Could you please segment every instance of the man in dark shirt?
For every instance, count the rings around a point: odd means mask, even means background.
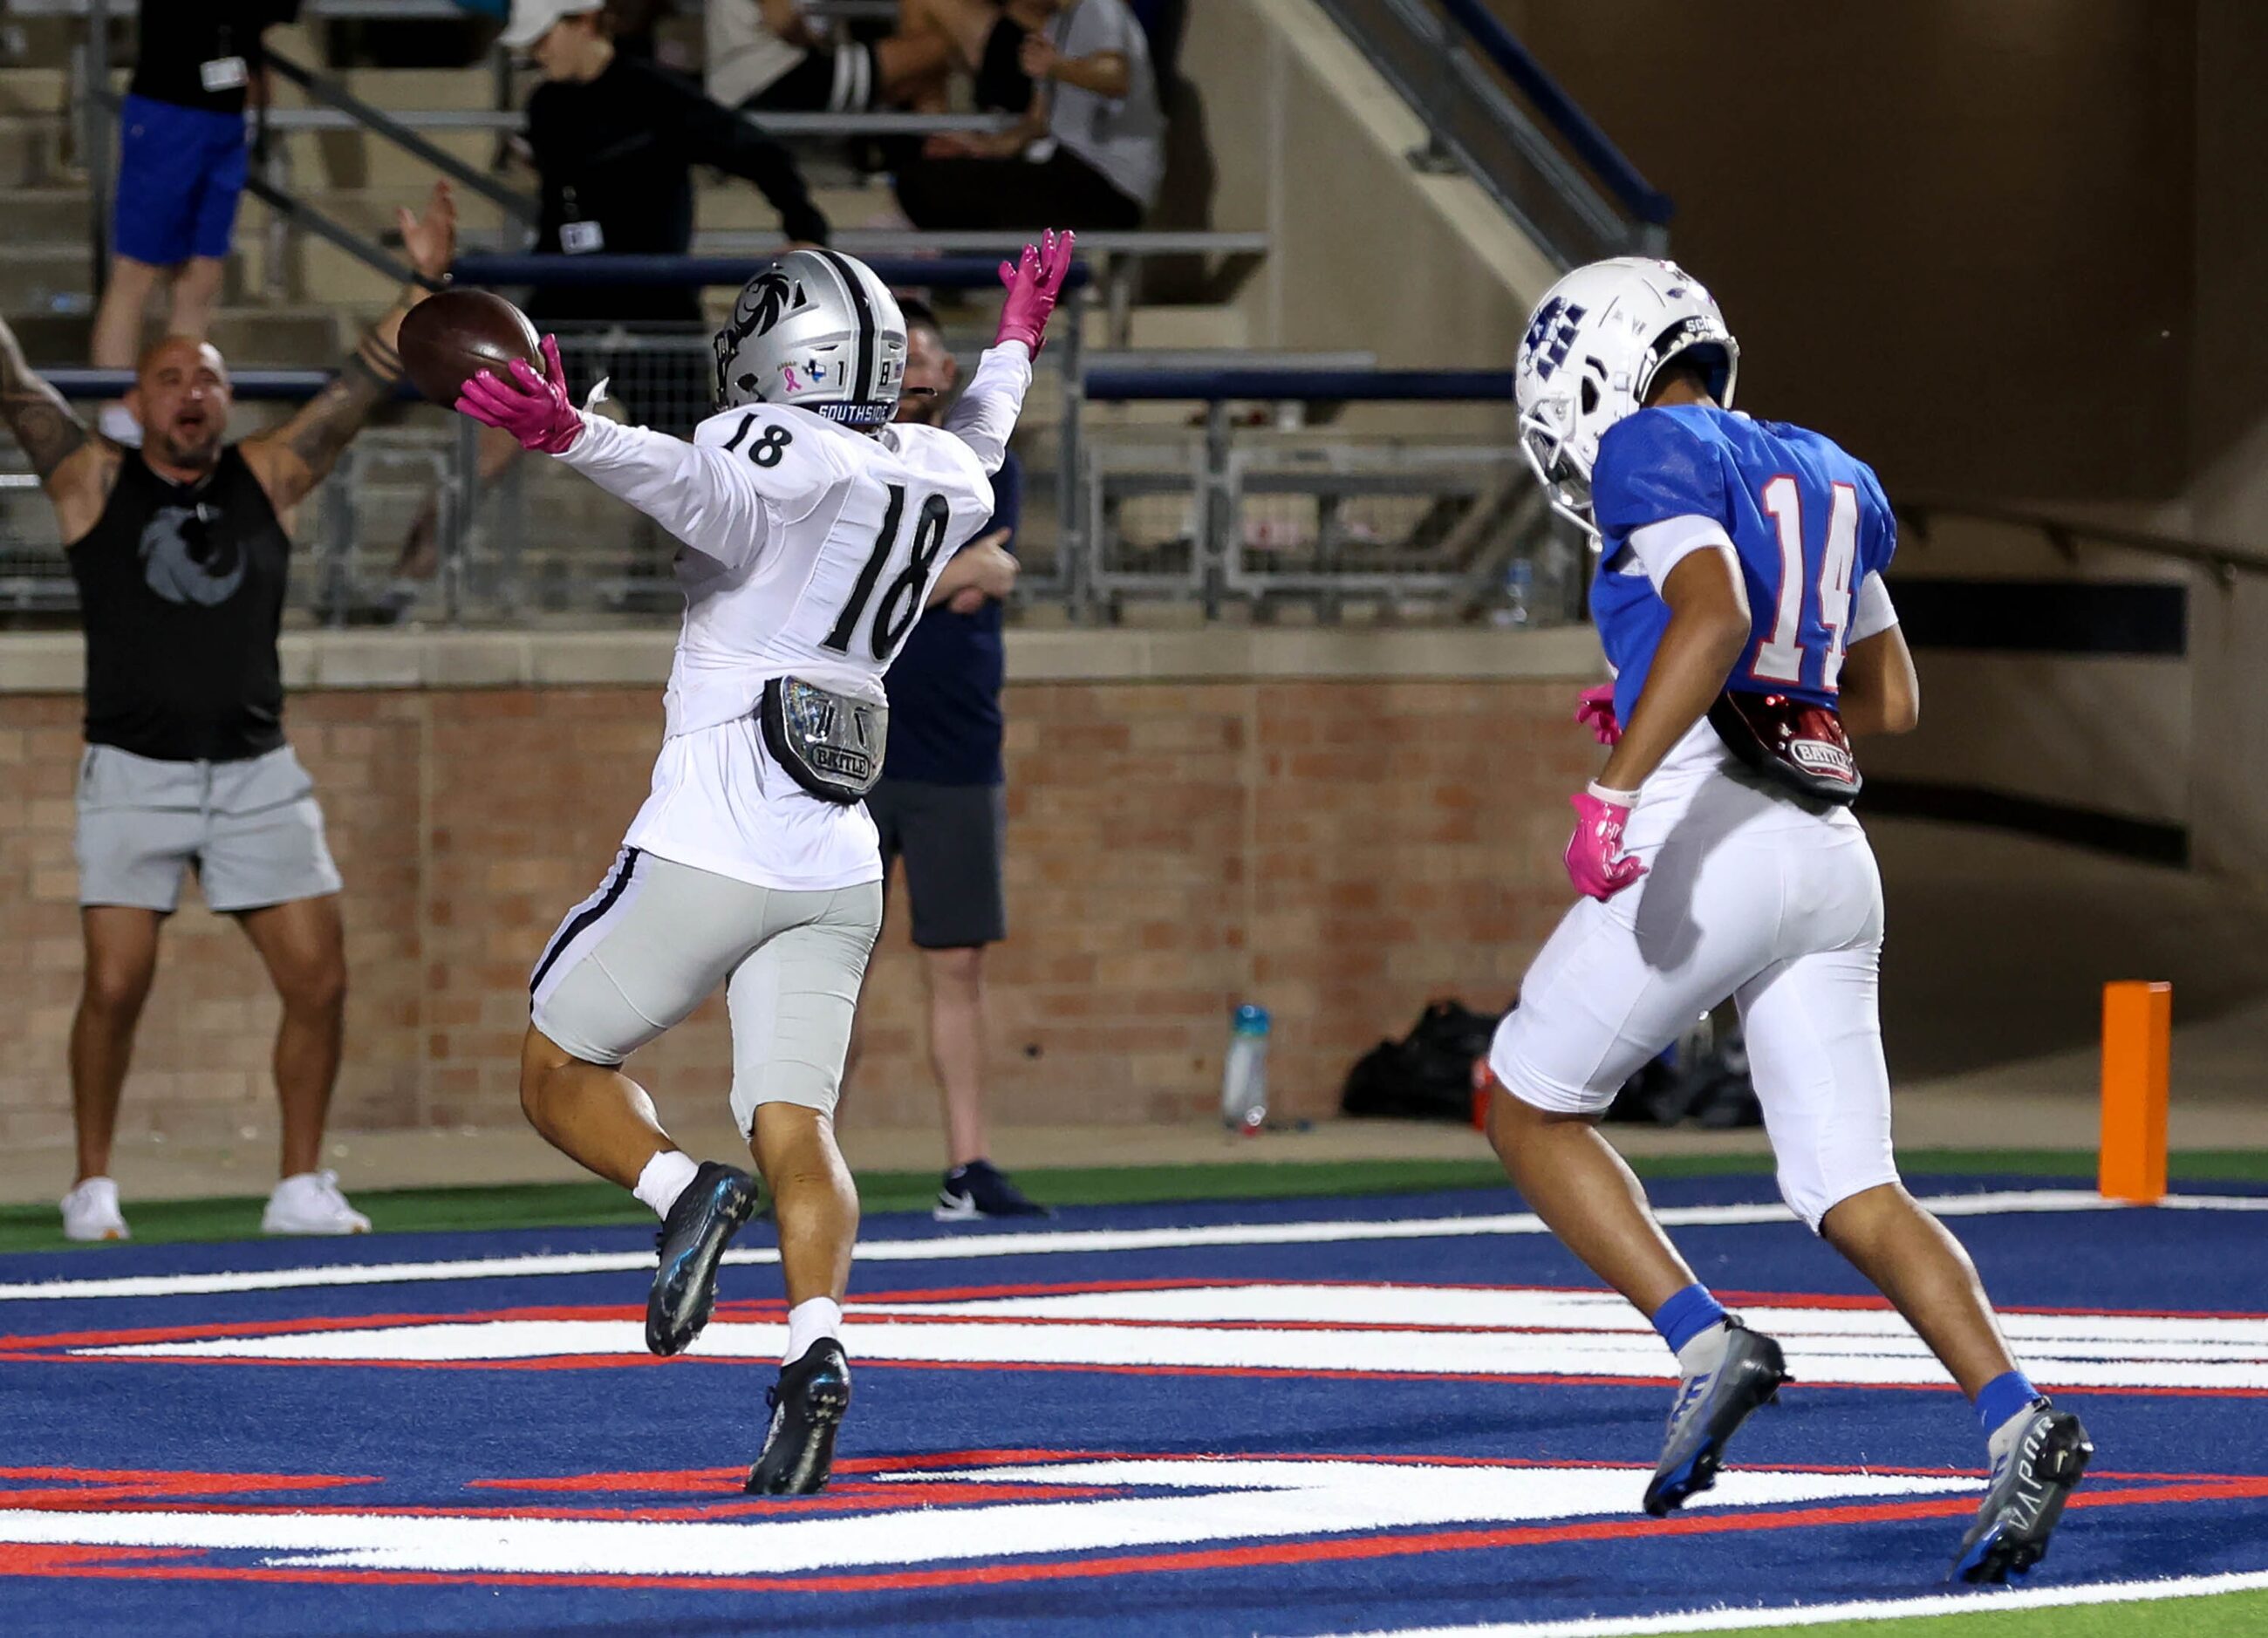
[[[248,89],[263,83],[262,29],[295,19],[300,0],[141,0],[136,64],[121,113],[112,262],[92,332],[91,360],[99,368],[126,369],[137,358],[144,310],[162,275],[172,269],[170,333],[202,340],[211,325],[247,167],[244,115]],[[131,415],[119,404],[104,410],[102,432],[130,442],[137,436]]]
[[[291,547],[282,518],[313,488],[402,373],[395,342],[403,312],[425,293],[415,284],[363,340],[343,371],[282,426],[229,446],[223,442],[232,399],[225,363],[210,343],[170,337],[144,354],[129,400],[145,433],[137,451],[90,433],[55,391],[31,371],[12,334],[0,324],[0,413],[53,503],[79,591],[86,639],[86,748],[78,778],[77,847],[86,969],[70,1046],[78,1179],[62,1203],[66,1234],[76,1240],[127,1238],[109,1169],[114,1126],[137,1019],[155,972],[160,929],[192,868],[209,907],[237,918],[267,966],[284,1004],[273,1063],[282,1111],[282,1175],[261,1220],[268,1233],[354,1233],[369,1228],[319,1164],[323,1122],[341,1058],[345,971],[337,877],[309,779],[284,738],[277,641]],[[437,280],[454,260],[454,206],[442,184],[421,218],[400,213],[404,244],[420,275]]]
[[[994,481],[995,512],[985,531],[957,557],[884,679],[891,715],[882,778],[865,803],[879,831],[885,866],[902,857],[913,943],[921,951],[929,998],[928,1047],[946,1108],[949,1160],[934,1214],[941,1222],[1042,1214],[990,1160],[982,1098],[985,1037],[983,948],[1005,937],[1004,854],[1005,812],[1001,693],[1005,673],[1002,599],[1012,587],[1015,564],[1007,554],[1020,518],[1020,469],[1012,452]],[[918,300],[901,299],[909,337],[899,420],[942,421],[959,377],[958,364],[944,344],[934,313]]]
[[[696,84],[649,61],[624,55],[611,38],[605,0],[516,0],[501,45],[530,56],[545,77],[529,99],[524,138],[540,177],[541,207],[535,254],[686,254],[694,232],[693,165],[707,165],[752,181],[780,214],[782,236],[794,245],[824,244],[829,232],[790,155],[754,125],[711,100]],[[685,438],[710,410],[713,366],[705,327],[695,346],[578,345],[577,333],[617,325],[701,327],[700,290],[689,284],[608,283],[537,285],[526,309],[539,328],[562,332],[570,369],[578,378],[610,379],[611,395],[633,422]],[[438,569],[438,499],[429,498],[414,521],[395,571],[406,582],[423,582]],[[485,428],[479,439],[479,479],[492,484],[519,458],[521,447],[507,435]],[[396,592],[397,609],[406,612],[416,592],[406,584]]]

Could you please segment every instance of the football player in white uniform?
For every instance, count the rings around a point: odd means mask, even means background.
[[[792,252],[748,283],[716,342],[719,412],[685,442],[578,411],[569,398],[555,340],[544,338],[545,375],[515,363],[510,382],[483,371],[468,381],[456,408],[559,459],[653,518],[682,543],[676,572],[687,600],[652,790],[601,888],[565,917],[534,967],[520,1082],[524,1112],[546,1139],[593,1172],[630,1189],[663,1220],[646,1341],[661,1355],[683,1350],[710,1318],[720,1255],[758,1199],[754,1179],[735,1166],[696,1163],[670,1140],[645,1091],[620,1070],[624,1060],[725,986],[734,1047],[731,1105],[775,1201],[790,1331],[769,1430],[746,1487],[758,1494],[806,1494],[825,1486],[850,1381],[838,1333],[859,1208],[831,1125],[857,995],[880,922],[882,871],[875,829],[860,800],[880,770],[887,724],[881,675],[926,605],[977,569],[952,562],[993,511],[990,476],[1001,466],[1073,247],[1052,233],[1001,273],[1008,291],[998,335],[944,428],[891,421],[902,388],[908,336],[896,300],[863,262],[824,249]]]

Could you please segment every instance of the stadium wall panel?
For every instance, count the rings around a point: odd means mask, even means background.
[[[1565,794],[1594,772],[1597,752],[1569,721],[1573,688],[1595,673],[1594,640],[1570,632],[1043,634],[1012,640],[1008,714],[1010,939],[992,961],[994,1113],[1004,1122],[1138,1123],[1204,1118],[1214,1105],[1230,1008],[1256,999],[1276,1014],[1271,1080],[1286,1116],[1329,1113],[1347,1064],[1439,994],[1500,1006],[1565,904]],[[514,634],[440,643],[347,637],[327,663],[321,637],[286,645],[291,672],[359,672],[359,685],[302,687],[286,721],[323,800],[345,887],[350,981],[349,1048],[333,1123],[340,1130],[513,1123],[526,972],[559,917],[598,883],[644,791],[659,737],[666,633],[556,641]],[[0,1016],[0,1142],[56,1142],[70,1133],[64,1048],[81,971],[71,838],[80,701],[56,689],[0,694],[0,935],[19,958],[15,1004]],[[126,1096],[122,1131],[202,1141],[272,1129],[267,1067],[276,1006],[247,944],[219,919],[190,907],[170,925]],[[849,1118],[883,1126],[930,1122],[936,1103],[921,1047],[922,983],[899,914],[887,929],[869,991],[868,1057]],[[714,1003],[635,1062],[666,1111],[725,1096],[730,1065],[722,1008]],[[76,642],[17,638],[0,684],[20,687],[40,664],[70,676]],[[417,681],[511,674],[534,665],[611,680],[488,687]]]

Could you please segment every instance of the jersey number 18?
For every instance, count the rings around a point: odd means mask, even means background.
[[[943,549],[949,524],[949,507],[944,496],[932,494],[921,500],[914,526],[909,562],[884,591],[868,635],[869,650],[877,661],[887,662],[917,621],[929,591],[932,573]],[[887,485],[888,505],[880,532],[842,613],[821,646],[847,655],[858,623],[898,540],[909,497],[903,485]]]

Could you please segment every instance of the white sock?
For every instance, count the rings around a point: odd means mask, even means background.
[[[633,1192],[638,1199],[664,1219],[683,1192],[693,1181],[698,1170],[697,1163],[681,1150],[667,1150],[656,1154],[644,1167]]]
[[[818,1340],[838,1338],[843,1316],[839,1304],[829,1298],[815,1296],[792,1307],[788,1317],[788,1337],[784,1364],[791,1364],[800,1359]]]
[[[1681,1379],[1690,1380],[1698,1376],[1713,1372],[1722,1365],[1728,1344],[1729,1325],[1720,1320],[1691,1337],[1677,1353]]]

